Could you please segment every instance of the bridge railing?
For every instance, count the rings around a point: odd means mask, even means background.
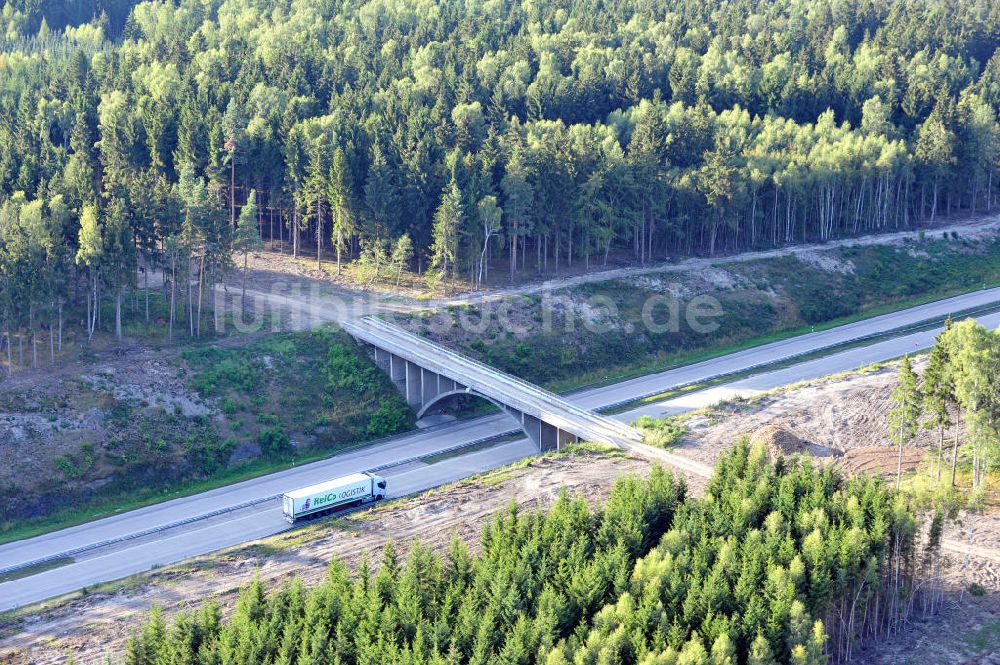
[[[487,381],[477,379],[469,370],[475,370],[521,392],[523,398],[516,401],[522,402],[524,396],[542,401],[551,408],[581,421],[591,427],[613,432],[616,436],[631,440],[641,440],[641,434],[635,429],[575,405],[558,395],[518,377],[508,374],[477,360],[465,356],[376,317],[368,316],[350,322],[345,321],[341,324],[348,332],[377,345],[391,341],[402,351],[392,351],[417,364],[425,364],[434,359],[420,354],[421,350],[438,357],[439,373],[451,375],[452,379],[474,386],[480,392],[489,393],[498,386],[489,386]],[[538,406],[526,402],[510,405],[527,411],[532,410]],[[502,401],[517,397],[514,395],[507,394],[493,396]],[[559,413],[551,413],[549,417],[559,417]]]

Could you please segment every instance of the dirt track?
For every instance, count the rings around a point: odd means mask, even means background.
[[[453,296],[429,298],[420,282],[411,280],[409,287],[382,291],[364,288],[352,281],[346,272],[339,277],[329,270],[319,271],[311,261],[292,259],[289,255],[272,252],[261,252],[252,255],[250,284],[259,291],[267,291],[276,283],[286,283],[290,278],[321,285],[321,293],[338,298],[362,297],[376,303],[378,307],[394,310],[431,309],[451,305],[472,304],[509,297],[531,295],[605,281],[661,274],[710,271],[717,266],[797,255],[808,262],[825,262],[824,252],[849,246],[896,244],[919,237],[921,233],[957,233],[966,238],[980,237],[1000,230],[1000,215],[986,216],[925,226],[910,230],[840,239],[821,244],[791,245],[768,250],[748,252],[728,256],[688,258],[674,263],[658,263],[642,266],[630,266],[578,272],[578,268],[567,269],[559,276],[542,280],[528,278],[527,283],[494,285],[482,291],[475,292],[468,284],[458,283],[452,287],[462,292]],[[234,276],[231,288],[238,288],[238,281]]]

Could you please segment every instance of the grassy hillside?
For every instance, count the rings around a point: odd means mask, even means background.
[[[659,368],[732,348],[912,304],[1000,282],[1000,239],[963,239],[948,236],[897,245],[858,246],[747,262],[722,262],[695,270],[672,272],[594,283],[541,296],[520,297],[498,306],[453,308],[446,312],[397,317],[397,321],[483,361],[534,382],[558,389]],[[708,297],[720,304],[721,316],[705,320],[719,324],[712,333],[697,332],[685,318],[688,306]],[[649,302],[659,303],[651,310],[653,323],[667,324],[671,299],[676,301],[680,314],[677,329],[655,332],[644,323],[643,312]]]
[[[328,455],[344,447],[410,429],[414,416],[387,379],[346,335],[337,330],[321,329],[310,332],[286,333],[256,338],[229,338],[176,351],[132,348],[124,352],[92,353],[60,371],[17,375],[0,398],[0,449],[13,461],[0,472],[0,539],[8,539],[52,525],[79,520],[188,491],[232,481],[302,460]]]

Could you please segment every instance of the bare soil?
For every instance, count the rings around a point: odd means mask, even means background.
[[[322,580],[328,563],[335,556],[354,569],[365,556],[377,565],[383,546],[392,540],[403,556],[415,539],[443,553],[454,536],[464,539],[476,552],[482,527],[514,498],[523,509],[540,509],[551,505],[564,488],[596,504],[606,498],[614,478],[627,473],[644,473],[651,467],[648,461],[632,457],[586,454],[572,457],[535,459],[523,467],[496,472],[481,479],[462,482],[374,509],[327,521],[255,543],[244,545],[133,578],[108,590],[56,602],[52,608],[31,610],[25,618],[5,630],[18,632],[0,639],[0,663],[61,663],[71,653],[78,663],[103,663],[106,655],[120,655],[129,634],[139,626],[152,606],[162,607],[168,616],[212,599],[225,609],[234,605],[239,590],[256,575],[273,587],[298,575],[308,584]],[[688,477],[689,488],[696,493],[703,491],[704,479]]]
[[[292,257],[287,242],[281,252],[277,243],[269,243],[269,251],[250,254],[250,281],[257,288],[277,281],[286,282],[289,278],[313,280],[352,292],[391,294],[420,298],[436,297],[423,305],[470,304],[504,297],[530,295],[609,280],[630,279],[666,273],[694,273],[707,281],[722,285],[731,284],[735,278],[721,267],[726,264],[749,262],[785,256],[797,256],[804,261],[828,271],[850,272],[853,267],[827,254],[830,250],[857,245],[899,244],[918,238],[922,234],[959,233],[963,239],[985,239],[1000,229],[1000,215],[978,215],[923,224],[910,230],[846,238],[821,244],[803,244],[715,257],[693,257],[674,262],[666,261],[636,266],[629,251],[613,257],[608,266],[586,268],[583,262],[562,265],[557,273],[526,270],[520,272],[512,285],[502,260],[495,265],[484,288],[476,292],[472,282],[460,279],[445,286],[447,293],[431,293],[420,275],[406,272],[399,288],[392,284],[363,287],[353,278],[350,267],[342,267],[341,274],[337,276],[335,262],[325,256],[322,270],[317,267],[313,250],[304,250],[297,259]],[[238,284],[238,275],[234,275],[230,283]]]
[[[807,384],[782,388],[751,399],[729,401],[691,415],[685,421],[688,431],[675,452],[711,464],[740,437],[745,436],[762,441],[773,452],[779,449],[784,453],[807,452],[815,458],[835,463],[848,473],[875,472],[895,474],[898,451],[889,438],[888,419],[892,393],[897,381],[897,366],[893,363],[875,369],[822,379]],[[904,471],[912,471],[917,467],[929,449],[936,449],[939,443],[938,430],[921,430],[913,442],[904,449]],[[945,449],[949,452],[953,431],[946,431]],[[916,371],[922,371],[923,360],[914,363]]]
[[[218,415],[216,409],[187,387],[183,378],[177,350],[156,349],[143,345],[126,343],[119,345],[97,346],[65,356],[54,365],[45,364],[36,369],[23,369],[3,381],[0,402],[0,485],[4,489],[4,496],[30,497],[52,486],[57,478],[62,492],[96,490],[121,469],[109,461],[116,455],[130,454],[119,439],[139,423],[147,421],[162,424],[165,416],[177,416],[181,424],[189,418]],[[0,517],[6,519],[35,509],[20,502],[6,506],[0,503]]]
[[[1000,594],[991,594],[984,597],[975,597],[968,593],[956,592],[946,597],[942,608],[933,615],[917,617],[898,635],[875,648],[862,649],[853,661],[857,665],[1000,665]]]

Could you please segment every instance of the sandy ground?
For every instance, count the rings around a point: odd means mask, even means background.
[[[916,616],[899,635],[876,648],[861,649],[852,662],[856,665],[1000,665],[1000,593],[977,598],[967,594],[956,593],[947,596],[939,612],[928,616]]]
[[[343,270],[340,276],[335,275],[335,264],[326,256],[323,270],[319,270],[307,252],[294,260],[286,243],[285,254],[274,250],[250,254],[248,285],[260,291],[286,288],[291,279],[320,284],[323,293],[338,297],[362,297],[384,303],[387,309],[431,309],[442,306],[470,304],[516,296],[532,295],[609,280],[632,279],[676,273],[691,273],[723,286],[733,278],[721,266],[787,256],[796,256],[809,263],[831,270],[841,271],[851,269],[826,254],[832,249],[860,245],[898,244],[917,238],[922,233],[937,235],[954,232],[967,239],[982,238],[995,234],[1000,227],[1000,215],[987,215],[940,222],[898,232],[867,235],[836,240],[821,244],[804,244],[716,257],[694,257],[671,263],[656,263],[638,266],[621,263],[613,268],[585,271],[582,261],[564,268],[555,276],[524,271],[513,285],[508,282],[506,269],[499,265],[492,270],[493,282],[476,292],[469,282],[458,281],[448,286],[451,295],[430,294],[425,283],[416,275],[407,275],[400,287],[390,284],[364,288],[351,278],[349,270]],[[237,272],[228,280],[231,288],[238,288],[242,275]]]
[[[20,630],[0,640],[0,663],[61,663],[70,652],[78,663],[102,663],[106,655],[120,654],[127,638],[154,605],[164,608],[168,616],[184,609],[192,609],[211,597],[225,607],[233,605],[239,590],[257,574],[272,587],[298,575],[307,583],[315,583],[324,578],[328,561],[335,556],[354,568],[366,554],[376,564],[383,546],[391,540],[403,555],[415,538],[443,553],[454,535],[464,538],[475,552],[480,532],[491,517],[514,499],[525,509],[543,508],[551,504],[563,487],[596,503],[606,498],[613,478],[623,474],[648,472],[649,463],[636,457],[589,455],[575,457],[533,460],[528,466],[490,475],[486,482],[463,482],[340,519],[320,523],[257,543],[252,543],[140,576],[111,591],[100,591],[55,604],[55,609],[35,611],[19,625],[0,629],[0,634]],[[688,480],[691,492],[703,492],[704,480],[691,476]]]
[[[823,379],[803,385],[785,387],[748,400],[734,400],[694,414],[685,420],[688,431],[677,452],[710,464],[740,436],[771,439],[776,429],[791,440],[799,440],[800,449],[809,451],[814,457],[832,461],[850,474],[864,471],[896,474],[896,449],[892,447],[888,434],[888,421],[892,390],[896,387],[898,369],[894,363],[881,368]],[[939,432],[935,430],[922,430],[904,453],[904,469],[914,470],[928,450],[938,446]],[[946,430],[945,448],[950,451],[953,429]],[[918,373],[923,371],[923,359],[913,363]]]

